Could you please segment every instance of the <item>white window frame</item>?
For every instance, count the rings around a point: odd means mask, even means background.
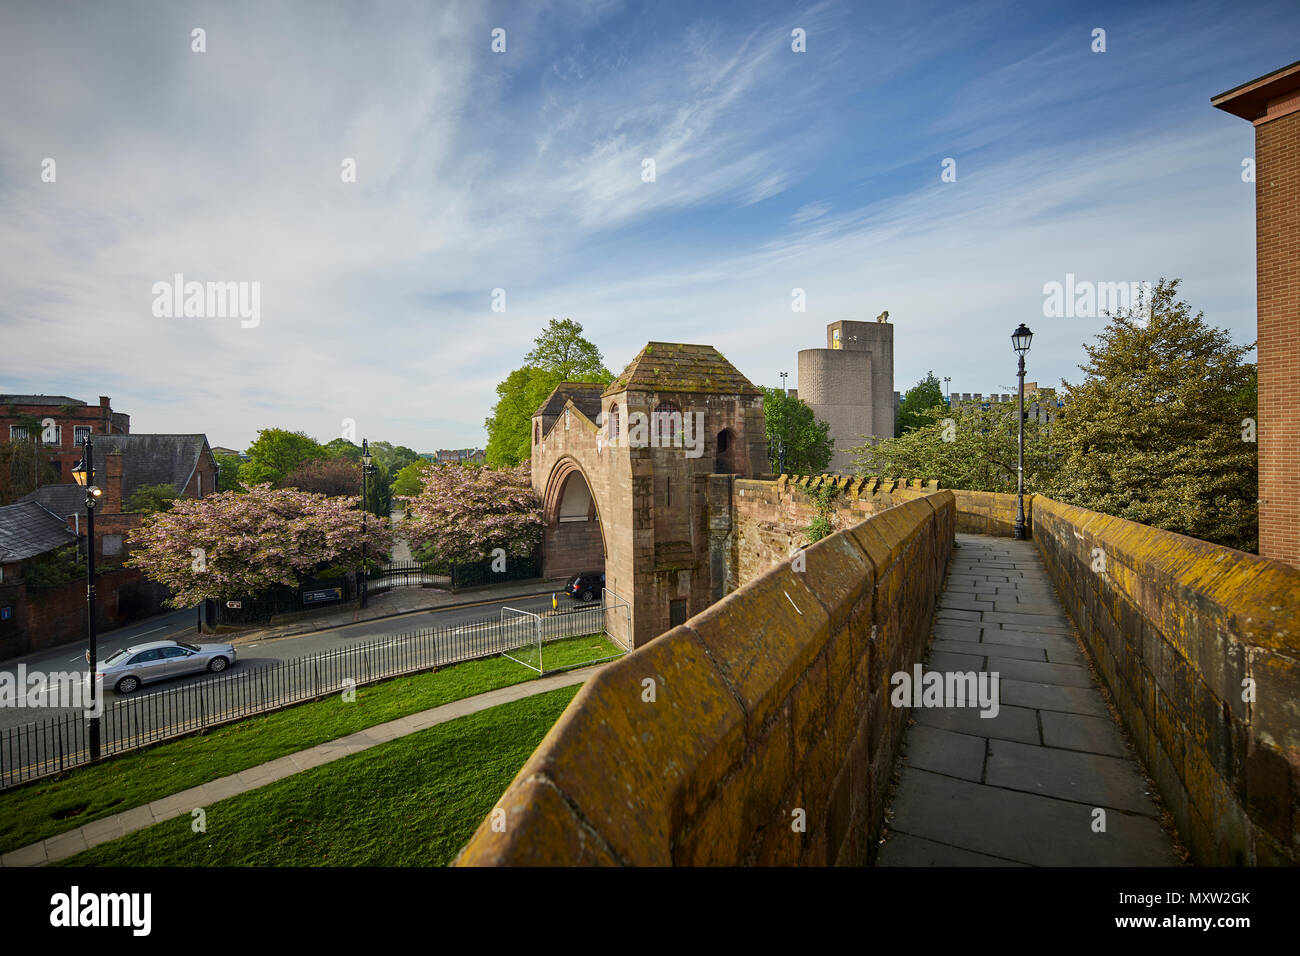
[[[29,436],[26,429],[22,426],[10,424],[10,441],[28,440]]]
[[[73,434],[74,444],[79,445],[84,441],[86,437],[93,434],[93,426],[89,425],[74,425],[74,429]]]

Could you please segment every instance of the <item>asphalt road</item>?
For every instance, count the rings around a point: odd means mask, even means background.
[[[474,648],[505,647],[494,627],[479,629],[467,626],[477,622],[498,622],[503,606],[538,612],[550,609],[550,596],[484,602],[474,605],[418,612],[289,637],[237,645],[237,662],[227,675],[270,668],[282,669],[285,661],[305,658],[324,666],[331,662],[335,670],[360,656],[346,651],[367,646],[389,673],[427,659],[433,648],[429,642],[402,638],[424,628],[457,629],[450,637],[439,642],[436,653],[452,655],[475,640]],[[100,660],[127,646],[167,639],[198,643],[225,642],[222,637],[195,634],[196,611],[191,609],[164,614],[99,636],[98,649]],[[195,684],[222,680],[218,675],[202,673],[146,685],[132,695],[121,697],[106,688],[106,707],[118,700],[140,701],[139,707],[149,707],[170,696],[168,716],[180,721],[192,716],[171,690]],[[18,675],[17,666],[21,661],[28,671],[85,673],[84,644],[77,643],[43,651],[0,666],[0,674]],[[27,700],[28,707],[0,706],[0,730],[77,712],[81,708],[51,707],[38,693]],[[306,681],[318,680],[319,667],[301,665],[291,674],[280,674],[276,679],[288,689],[302,689]]]

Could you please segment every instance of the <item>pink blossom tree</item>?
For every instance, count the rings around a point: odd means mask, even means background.
[[[420,473],[422,489],[417,495],[401,497],[408,509],[401,531],[414,549],[430,551],[438,562],[470,563],[486,558],[495,548],[502,548],[511,557],[529,557],[541,541],[543,526],[541,499],[530,487],[529,464],[526,460],[521,465],[507,469],[428,464]]]
[[[171,510],[150,515],[128,538],[134,550],[126,564],[141,569],[147,577],[168,587],[172,592],[168,605],[187,608],[204,599],[217,599],[232,595],[259,595],[278,585],[296,586],[323,565],[337,565],[347,570],[361,569],[362,515],[357,508],[359,497],[331,497],[257,483],[245,494],[221,493],[197,499],[179,498]],[[390,553],[392,536],[386,520],[369,515],[364,539],[370,559]]]

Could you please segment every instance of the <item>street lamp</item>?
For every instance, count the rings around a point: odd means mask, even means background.
[[[1018,355],[1018,407],[1019,411],[1018,432],[1017,506],[1017,511],[1014,527],[1014,539],[1019,540],[1026,540],[1026,527],[1023,503],[1024,414],[1025,355],[1029,350],[1033,335],[1032,331],[1022,322],[1012,335],[1013,348]]]
[[[367,559],[367,512],[368,490],[367,479],[372,470],[372,463],[373,459],[368,449],[368,439],[363,439],[361,459],[362,470],[362,497],[361,501],[362,515],[362,530],[363,534],[361,572],[359,594],[359,605],[363,610],[366,605],[366,583],[368,574]]]
[[[786,386],[786,381],[788,377],[789,373],[785,371],[778,373],[782,380],[782,390],[783,396],[788,396],[788,390]]]
[[[88,641],[87,660],[89,669],[88,678],[92,717],[88,717],[89,752],[91,761],[100,758],[100,724],[98,714],[96,673],[97,665],[97,640],[95,620],[96,601],[95,564],[94,510],[103,491],[94,484],[93,447],[89,434],[84,440],[83,459],[71,470],[76,483],[86,489],[85,503],[87,514],[87,625]]]
[[[946,403],[950,405],[949,382],[950,384],[951,378],[946,376],[943,379],[945,387],[945,399]]]

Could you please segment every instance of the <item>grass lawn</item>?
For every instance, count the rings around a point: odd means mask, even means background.
[[[192,832],[192,818],[186,814],[77,854],[59,866],[438,866],[450,863],[579,689],[577,684],[488,709],[386,743],[206,807],[206,833]]]
[[[406,715],[485,692],[537,678],[538,674],[509,659],[497,657],[451,665],[435,672],[425,672],[357,688],[355,703],[344,703],[338,695],[245,720],[129,754],[0,793],[0,852],[7,852],[82,825],[283,756]],[[600,634],[557,641],[545,647],[545,666],[550,669],[619,653],[619,649]]]

